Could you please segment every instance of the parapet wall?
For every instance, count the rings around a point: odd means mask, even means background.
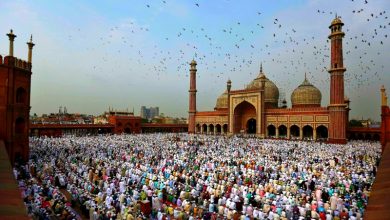
[[[388,201],[390,194],[390,168],[389,170],[390,164],[390,142],[388,142],[384,152],[382,152],[382,156],[380,164],[378,168],[377,173],[374,184],[373,184],[368,203],[364,216],[364,220],[378,220],[389,219],[390,213],[390,203]]]
[[[382,122],[381,123],[381,134],[382,132],[381,139],[382,149],[383,151],[387,143],[390,143],[390,110],[389,106],[382,106],[381,109],[382,114],[381,115]]]
[[[7,56],[3,58],[0,54],[0,65],[5,65],[12,66],[29,71],[31,70],[31,63],[28,63],[27,61],[14,57]]]
[[[17,182],[14,177],[12,168],[6,149],[4,142],[0,139],[0,196],[1,194],[0,201],[0,219],[30,219],[27,214],[26,210],[26,206],[25,206],[21,196],[21,192],[18,186]]]

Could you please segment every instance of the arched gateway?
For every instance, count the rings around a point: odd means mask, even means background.
[[[233,121],[234,119],[234,125],[233,129],[234,133],[256,133],[256,110],[254,106],[248,102],[247,101],[243,101],[235,107]]]

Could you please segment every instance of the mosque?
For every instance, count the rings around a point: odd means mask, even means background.
[[[253,134],[260,138],[308,139],[313,140],[320,140],[343,144],[347,141],[346,136],[348,124],[349,101],[344,95],[344,73],[346,69],[343,64],[342,40],[345,34],[342,30],[343,23],[340,18],[336,16],[329,26],[330,32],[331,54],[330,67],[328,71],[330,75],[330,102],[328,106],[321,106],[322,92],[306,79],[306,74],[301,84],[291,93],[291,108],[287,108],[287,102],[283,99],[282,106],[278,106],[279,96],[279,88],[269,79],[261,66],[258,76],[249,83],[245,88],[237,90],[231,90],[232,81],[228,80],[226,90],[217,98],[214,111],[197,111],[196,106],[196,67],[197,63],[193,60],[190,64],[189,114],[189,122],[188,133],[215,134]]]

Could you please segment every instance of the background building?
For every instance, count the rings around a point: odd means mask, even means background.
[[[135,133],[140,133],[141,131],[141,117],[137,116],[134,116],[134,112],[122,111],[116,111],[112,110],[110,111],[105,113],[108,123],[111,124],[115,126],[114,131],[114,133],[119,134],[124,133],[128,134]]]
[[[146,119],[149,121],[153,119],[154,117],[159,116],[159,107],[152,107],[146,108],[145,106],[141,106],[140,114],[141,118]]]

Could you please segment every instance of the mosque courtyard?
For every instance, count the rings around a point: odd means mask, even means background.
[[[224,219],[362,219],[380,158],[381,148],[379,143],[357,141],[342,145],[337,145],[318,142],[290,141],[266,139],[180,134],[141,134],[135,135],[89,136],[80,137],[70,136],[59,138],[32,138],[30,142],[31,156],[28,165],[15,168],[14,173],[22,187],[29,214],[42,217],[54,216],[65,219]]]

